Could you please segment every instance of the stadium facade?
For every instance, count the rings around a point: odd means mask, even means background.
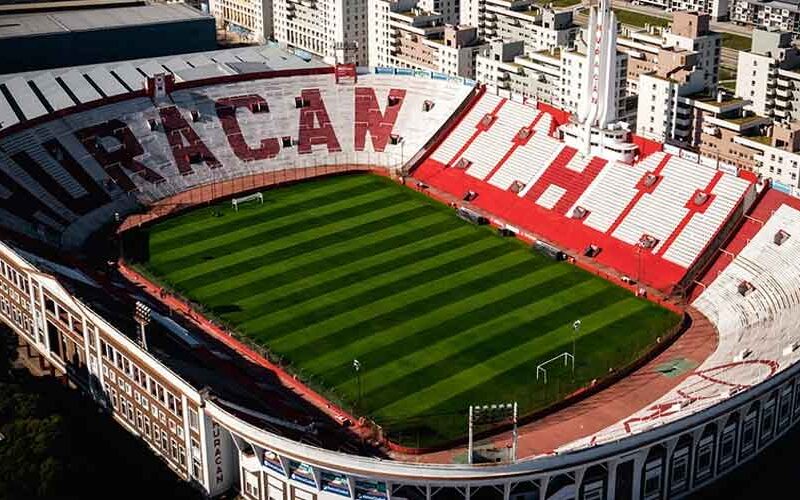
[[[212,497],[236,488],[245,498],[278,500],[330,498],[401,499],[678,498],[713,482],[748,461],[790,429],[800,416],[800,373],[795,332],[798,302],[796,257],[800,212],[797,202],[744,175],[724,173],[663,152],[660,145],[632,137],[638,153],[628,162],[583,154],[560,139],[571,118],[557,110],[496,95],[470,81],[434,73],[386,68],[361,68],[357,77],[338,68],[303,68],[223,75],[177,81],[170,75],[150,75],[144,89],[58,108],[59,88],[20,98],[15,107],[57,109],[0,129],[0,222],[9,235],[0,248],[0,319],[17,334],[23,356],[32,370],[51,374],[91,395],[124,429],[140,437],[179,475]],[[477,466],[371,455],[347,429],[330,430],[333,440],[315,433],[315,422],[293,417],[316,411],[320,419],[345,420],[348,414],[324,402],[315,406],[313,391],[287,409],[280,397],[256,402],[245,393],[260,390],[258,377],[275,376],[282,384],[299,387],[293,379],[195,313],[170,319],[158,290],[139,289],[66,255],[63,249],[79,248],[101,228],[129,214],[128,227],[217,198],[308,177],[355,170],[375,170],[454,198],[472,190],[471,208],[485,212],[493,224],[558,247],[581,265],[606,268],[607,275],[638,282],[631,291],[682,295],[694,326],[707,317],[715,332],[711,353],[686,375],[642,405],[592,430],[575,429],[558,446],[506,463]],[[136,301],[152,308],[145,342],[132,316]],[[237,372],[230,359],[244,360],[261,368],[257,376]],[[594,120],[584,120],[584,139],[603,131]],[[584,249],[594,246],[603,250],[584,257]],[[0,111],[11,107],[1,95]]]

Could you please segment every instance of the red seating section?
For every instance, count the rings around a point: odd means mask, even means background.
[[[388,96],[398,101],[390,106],[387,101],[384,105],[385,111],[381,113],[381,108],[373,88],[359,87],[355,90],[355,113],[354,146],[356,151],[364,151],[367,131],[369,132],[374,150],[380,152],[384,151],[393,129],[399,113],[402,107],[406,93],[405,89],[391,89]]]
[[[190,157],[198,155],[209,168],[217,168],[221,166],[217,159],[195,131],[181,114],[177,107],[172,106],[159,109],[163,127],[174,156],[178,170],[181,174],[186,175],[193,173]]]
[[[603,168],[607,162],[600,158],[593,158],[581,174],[566,167],[578,151],[566,145],[550,166],[527,193],[525,198],[534,202],[543,194],[550,185],[556,185],[567,190],[553,208],[555,212],[565,215],[569,209],[594,180]]]
[[[300,110],[298,152],[302,154],[311,153],[313,145],[326,145],[329,152],[338,152],[342,151],[320,93],[319,89],[307,89],[302,91],[300,96],[307,105]]]
[[[607,266],[629,276],[638,276],[640,280],[664,291],[669,291],[685,274],[686,269],[647,252],[637,252],[637,247],[626,243],[591,228],[579,220],[564,216],[563,212],[548,209],[535,204],[529,197],[522,198],[510,191],[505,191],[467,174],[461,170],[449,168],[429,158],[412,174],[419,180],[458,199],[468,190],[475,191],[479,196],[470,204],[508,223],[514,225],[554,244],[573,254],[580,254],[588,244],[597,244],[603,251],[593,260],[601,266]],[[606,163],[598,158],[591,170],[599,172]],[[570,199],[576,200],[580,193],[574,188]],[[569,207],[565,201],[561,207],[565,206]],[[575,179],[576,185],[581,182]],[[589,171],[589,165],[584,172]]]
[[[253,109],[253,106],[260,105],[266,108],[267,104],[266,100],[258,95],[252,94],[221,99],[216,102],[216,111],[231,148],[236,156],[243,161],[252,161],[268,159],[276,157],[280,151],[280,146],[278,138],[266,138],[262,139],[258,148],[252,148],[245,141],[236,115],[237,109],[242,108]]]

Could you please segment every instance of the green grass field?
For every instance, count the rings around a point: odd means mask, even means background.
[[[284,360],[297,375],[333,400],[378,422],[390,436],[407,443],[429,444],[463,435],[466,431],[465,412],[469,404],[518,401],[524,413],[543,408],[588,382],[628,363],[653,346],[655,338],[678,323],[677,316],[573,266],[545,258],[517,240],[503,238],[487,227],[477,227],[458,219],[450,208],[380,176],[353,175],[311,181],[264,192],[264,204],[248,204],[235,213],[228,202],[219,205],[222,217],[212,217],[212,207],[200,209],[161,222],[149,229],[149,259],[141,266],[168,287],[201,304],[244,337],[265,347]],[[571,349],[575,319],[582,319],[576,349],[576,374],[555,363],[550,368],[548,385],[535,381],[536,364]],[[353,367],[353,359],[361,361],[361,391]]]

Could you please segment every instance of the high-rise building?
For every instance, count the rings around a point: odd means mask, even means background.
[[[747,108],[760,115],[782,120],[793,121],[800,117],[797,110],[800,109],[800,96],[795,90],[800,88],[800,52],[792,43],[793,35],[789,32],[773,32],[755,29],[752,36],[751,52],[740,52],[738,60],[736,90],[737,95],[751,101]]]
[[[572,46],[580,29],[573,21],[572,11],[559,11],[536,4],[533,0],[465,0],[461,10],[461,23],[477,27],[479,37],[489,40],[500,39],[506,42],[523,41],[528,52],[534,52],[550,48]]]
[[[255,40],[262,43],[273,37],[272,0],[209,0],[209,10],[216,19],[217,23],[228,29],[236,31],[242,31]]]
[[[272,0],[272,13],[274,25],[274,38],[279,42],[284,43],[288,46],[301,49],[323,58],[327,63],[334,63],[344,47],[349,51],[349,62],[355,62],[359,64],[366,64],[368,57],[367,22],[368,16],[367,0]]]
[[[456,17],[451,8],[449,14],[426,10],[418,0],[373,0],[369,6],[369,66],[384,66],[431,70],[453,76],[474,78],[475,58],[482,45],[477,35],[477,28],[450,24],[447,21]]]
[[[638,135],[661,142],[671,141],[691,145],[697,144],[692,119],[694,101],[715,97],[718,78],[721,44],[721,36],[709,29],[710,16],[693,12],[676,12],[673,17],[672,29],[663,31],[663,44],[658,53],[654,70],[640,75],[638,85],[638,99],[636,129]]]

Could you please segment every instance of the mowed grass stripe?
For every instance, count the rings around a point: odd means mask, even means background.
[[[516,324],[542,319],[553,311],[563,312],[585,298],[605,289],[605,284],[577,275],[566,276],[559,274],[538,272],[536,276],[532,276],[521,284],[513,281],[506,284],[503,290],[490,290],[454,303],[441,310],[442,318],[439,324],[432,323],[422,324],[417,321],[405,328],[391,329],[369,337],[382,342],[358,342],[350,348],[359,354],[359,360],[369,369],[369,377],[363,379],[363,390],[367,394],[404,376],[444,361],[449,357],[485,340],[501,335]],[[339,349],[332,355],[327,354],[309,364],[313,369],[322,371],[325,379],[337,385],[345,383],[352,378],[352,367],[347,367],[347,360],[340,355],[344,349]],[[556,294],[545,294],[557,285],[560,289]],[[398,356],[397,352],[403,352],[404,356]]]
[[[306,232],[356,218],[372,212],[377,212],[394,207],[408,206],[411,202],[401,194],[378,191],[360,196],[349,203],[343,201],[339,204],[327,205],[313,211],[313,215],[300,213],[285,218],[279,223],[265,219],[262,223],[238,230],[233,234],[223,232],[214,237],[180,248],[161,253],[158,262],[168,268],[175,263],[184,266],[207,261],[206,256],[224,257],[229,260],[237,257],[236,254],[225,253],[234,250],[238,252],[246,251],[266,241],[273,241],[285,238],[290,238],[299,233]]]
[[[523,353],[509,352],[516,350],[519,345],[537,337],[545,335],[564,327],[564,315],[576,314],[583,318],[590,318],[592,313],[602,310],[619,302],[619,298],[607,293],[608,289],[601,285],[589,286],[590,292],[578,300],[571,302],[572,308],[557,308],[537,318],[526,321],[528,329],[505,330],[502,335],[495,336],[481,332],[475,333],[476,342],[451,352],[438,363],[414,370],[410,370],[402,376],[383,384],[368,396],[370,407],[374,411],[391,404],[408,391],[415,392],[422,391],[441,380],[445,380],[486,361],[493,357],[507,354],[532,361],[536,359],[546,360],[545,353],[531,351]]]
[[[325,231],[316,231],[306,232],[294,239],[283,239],[265,243],[245,252],[238,253],[243,257],[239,260],[232,262],[228,259],[220,259],[224,264],[209,262],[207,266],[198,266],[170,273],[176,280],[178,285],[188,290],[214,282],[233,278],[257,266],[274,265],[287,258],[305,252],[312,252],[325,247],[345,242],[354,237],[371,233],[385,227],[391,226],[403,221],[412,220],[427,213],[429,208],[411,204],[403,209],[398,208],[367,214],[372,219],[365,223],[363,219],[349,219],[331,224],[325,227]]]
[[[344,181],[339,183],[310,182],[307,187],[315,187],[310,194],[304,190],[280,189],[265,192],[265,201],[263,205],[245,205],[239,213],[229,211],[235,219],[210,217],[213,208],[203,209],[183,215],[178,218],[168,220],[155,226],[151,232],[151,249],[154,255],[171,249],[184,247],[192,243],[216,236],[222,232],[233,231],[263,222],[267,213],[273,221],[278,221],[282,218],[330,204],[340,200],[347,200],[360,195],[372,193],[381,188],[362,176],[343,177]],[[301,183],[297,189],[307,186]],[[285,201],[297,200],[290,203]],[[230,208],[228,204],[224,208]]]
[[[438,309],[464,295],[498,287],[506,280],[501,273],[531,273],[535,272],[526,263],[515,260],[513,255],[505,255],[495,259],[495,265],[481,265],[472,267],[468,273],[473,279],[468,281],[457,279],[453,284],[446,278],[408,289],[397,295],[391,295],[371,303],[356,310],[341,315],[343,320],[337,323],[338,329],[333,330],[333,325],[323,325],[323,328],[314,328],[298,339],[285,340],[281,339],[274,343],[281,348],[291,347],[290,357],[301,362],[312,358],[342,343],[348,343],[370,331],[378,332],[396,325],[408,322],[413,316]],[[313,338],[314,342],[308,342],[307,338]]]
[[[677,322],[678,317],[580,269],[544,258],[517,241],[498,237],[493,230],[464,223],[449,209],[412,190],[376,176],[364,175],[325,179],[267,191],[264,204],[249,204],[236,214],[227,203],[219,205],[225,216],[211,218],[211,206],[150,227],[150,270],[233,325],[240,332],[285,358],[289,365],[316,388],[354,405],[359,396],[351,362],[356,357],[362,362],[362,400],[354,411],[374,417],[396,439],[397,432],[421,432],[423,446],[428,438],[451,439],[463,434],[463,425],[452,425],[469,403],[519,400],[522,413],[538,408],[625,363]],[[536,364],[571,347],[573,320],[583,320],[575,376],[553,368],[551,374],[562,385],[543,387],[534,382]],[[405,444],[418,444],[413,433]]]
[[[512,285],[516,285],[516,291],[511,295],[496,295],[494,287],[457,298],[451,303],[440,308],[411,315],[408,320],[370,335],[358,336],[355,341],[333,347],[313,360],[314,369],[324,372],[325,377],[331,376],[331,380],[337,380],[339,370],[347,370],[349,353],[355,352],[362,353],[366,362],[373,366],[388,359],[394,359],[402,352],[413,352],[421,346],[429,346],[432,337],[442,339],[457,334],[466,328],[464,321],[473,321],[475,326],[493,320],[496,314],[514,310],[519,302],[528,302],[531,295],[557,286],[568,272],[566,268],[556,265],[540,268],[533,273],[521,276],[521,282],[514,280]]]
[[[562,384],[572,379],[571,366],[555,363],[548,366],[549,387],[535,377],[535,366],[559,354],[572,351],[571,333],[568,328],[549,349],[544,348],[540,351],[540,356],[507,368],[473,386],[469,391],[442,396],[438,403],[424,411],[428,414],[439,414],[465,411],[464,401],[470,401],[473,405],[497,402],[497,391],[499,387],[507,388],[504,394],[506,401],[516,400],[522,403],[532,400],[542,401],[542,393],[552,389],[552,385]],[[580,380],[591,380],[607,375],[609,368],[618,369],[631,362],[636,351],[630,347],[630,343],[643,347],[645,342],[637,343],[637,329],[653,320],[652,306],[641,304],[638,308],[634,304],[631,310],[620,311],[601,326],[579,336],[576,342],[576,377]],[[659,323],[659,330],[663,331],[674,323],[670,312],[662,310],[655,314],[666,322]],[[618,309],[627,307],[627,303],[618,303]]]
[[[450,233],[458,232],[465,233],[464,228],[454,224],[437,212],[419,217],[413,224],[400,224],[386,227],[374,232],[356,237],[347,242],[321,249],[317,252],[301,254],[283,261],[280,267],[266,266],[254,269],[250,272],[239,275],[239,279],[197,288],[194,294],[209,304],[257,300],[266,293],[271,295],[277,293],[282,295],[286,292],[282,287],[286,285],[295,285],[299,287],[304,279],[314,276],[316,281],[325,277],[343,275],[353,268],[360,269],[362,265],[369,266],[375,261],[385,264],[392,258],[401,258],[406,254],[415,250],[412,246],[417,243],[421,248],[445,240],[450,241]]]
[[[383,254],[376,255],[365,252],[357,252],[350,261],[327,272],[314,273],[312,268],[303,273],[299,280],[293,280],[297,275],[287,277],[279,276],[275,281],[265,278],[265,285],[268,281],[273,288],[265,288],[259,284],[243,287],[245,297],[236,303],[244,308],[264,311],[284,309],[305,301],[310,297],[318,297],[338,291],[348,286],[402,271],[406,267],[415,267],[427,260],[461,248],[474,242],[474,236],[470,234],[462,234],[454,238],[459,232],[455,230],[454,234],[445,233],[436,238],[430,238],[418,246],[405,245],[400,247],[394,246],[391,259]],[[341,255],[343,259],[348,255]]]
[[[566,350],[571,344],[571,324],[567,323],[543,334],[530,337],[512,350],[506,350],[494,356],[485,358],[482,362],[470,366],[447,378],[439,380],[421,390],[412,392],[402,398],[396,399],[389,404],[373,411],[376,416],[397,415],[421,415],[427,413],[445,399],[466,400],[464,395],[487,380],[492,379],[523,364],[529,364],[535,359],[531,353],[547,353]],[[583,322],[588,325],[579,332],[581,337],[589,335],[594,331],[646,306],[642,302],[631,298],[613,303],[610,307],[597,311],[585,317]],[[530,383],[536,375],[532,373]]]
[[[404,276],[395,274],[376,276],[358,283],[354,283],[338,290],[336,294],[326,294],[314,297],[310,296],[291,307],[265,314],[242,324],[243,328],[266,323],[272,326],[267,330],[248,330],[257,335],[263,334],[273,341],[276,349],[280,349],[278,340],[285,336],[293,337],[295,342],[304,339],[312,340],[311,334],[294,335],[301,330],[320,329],[319,323],[326,323],[328,328],[332,328],[339,324],[346,324],[348,320],[339,316],[358,315],[363,307],[371,309],[375,302],[389,300],[386,298],[412,292],[422,286],[429,286],[436,281],[441,281],[466,268],[478,271],[474,266],[484,264],[483,272],[491,273],[492,261],[508,256],[508,249],[496,241],[486,240],[477,240],[459,248],[449,250],[437,259],[427,259],[418,264],[415,274]]]

